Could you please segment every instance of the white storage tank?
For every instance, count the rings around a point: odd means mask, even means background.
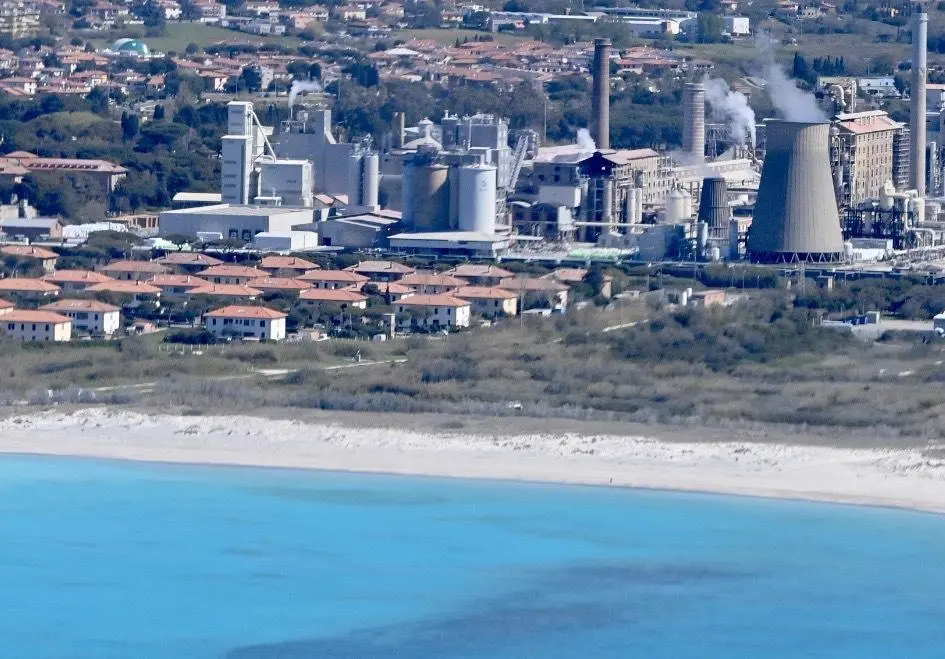
[[[460,231],[470,231],[491,235],[495,234],[496,214],[496,207],[497,171],[496,167],[489,165],[469,165],[460,168],[459,182],[460,188],[459,193],[458,226]]]
[[[686,196],[680,189],[674,188],[669,194],[666,201],[665,223],[670,224],[677,224],[687,217],[685,212]]]
[[[402,222],[406,230],[416,232],[449,231],[449,198],[448,167],[440,164],[406,163],[403,175]]]
[[[373,207],[378,206],[379,176],[379,157],[377,153],[372,152],[364,155],[362,162],[362,186],[361,201],[362,205]]]

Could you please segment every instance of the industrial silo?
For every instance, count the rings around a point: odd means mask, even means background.
[[[459,169],[459,186],[458,227],[460,231],[470,231],[491,235],[495,234],[496,210],[497,169],[493,165],[465,165]]]
[[[361,203],[365,206],[374,207],[378,205],[379,182],[379,155],[373,151],[363,156],[361,167],[362,174],[361,183]]]
[[[667,197],[666,201],[665,216],[665,224],[678,224],[687,218],[686,209],[686,196],[684,192],[678,188],[673,188]]]
[[[813,123],[770,121],[767,126],[766,152],[757,199],[747,242],[749,259],[760,262],[787,262],[802,261],[829,262],[842,260],[843,241],[829,163],[829,123]]]
[[[404,165],[403,180],[402,219],[405,228],[409,231],[418,232],[449,231],[449,202],[448,167],[434,162],[411,162]]]
[[[721,177],[708,177],[703,180],[701,192],[698,220],[707,224],[709,228],[709,237],[713,239],[727,239],[728,225],[731,215],[727,197],[727,187],[725,179]]]

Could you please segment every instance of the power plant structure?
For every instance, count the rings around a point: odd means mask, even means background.
[[[926,114],[927,92],[927,41],[928,19],[924,6],[917,3],[913,20],[912,40],[913,44],[912,77],[910,116],[911,148],[911,163],[910,186],[915,189],[920,197],[925,196],[926,186]]]
[[[610,149],[609,135],[610,129],[610,58],[611,40],[604,38],[599,38],[594,40],[593,73],[592,98],[592,117],[593,125],[592,135],[598,149]]]
[[[705,86],[701,83],[685,83],[683,91],[683,153],[690,164],[702,163],[705,159],[706,128],[705,117]]]
[[[844,246],[832,181],[829,156],[830,122],[812,123],[773,121],[767,125],[765,160],[747,244],[749,258],[757,262],[780,263],[809,262],[838,262],[843,260]]]

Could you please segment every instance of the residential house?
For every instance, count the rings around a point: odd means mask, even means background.
[[[366,292],[383,296],[388,303],[394,303],[404,298],[415,294],[416,291],[412,288],[396,282],[367,282],[362,289]]]
[[[462,264],[444,273],[454,277],[465,280],[468,285],[491,287],[497,286],[504,278],[514,277],[514,273],[490,264],[478,265],[480,264]]]
[[[418,293],[430,295],[434,295],[448,293],[464,286],[467,282],[448,275],[444,275],[415,272],[406,275],[397,282],[415,289]]]
[[[97,186],[103,195],[109,195],[114,191],[118,184],[127,175],[127,170],[123,167],[105,160],[89,159],[47,158],[23,151],[16,151],[3,156],[2,160],[23,166],[33,177],[48,178],[54,182],[63,175],[78,180],[86,181]],[[68,92],[67,87],[57,87],[56,91]],[[87,94],[91,87],[86,85],[81,91]]]
[[[270,255],[264,257],[258,266],[273,276],[294,278],[321,267],[307,260],[300,258],[288,256],[280,256]]]
[[[415,272],[415,268],[395,262],[387,261],[366,261],[360,262],[356,265],[345,268],[345,270],[366,276],[373,281],[383,281],[387,282],[400,280],[405,275]]]
[[[469,327],[471,316],[471,306],[468,301],[446,294],[438,295],[413,295],[401,299],[394,305],[398,318],[398,325],[404,328],[415,327],[422,327],[430,329],[443,329]]]
[[[115,280],[126,281],[147,281],[157,275],[170,273],[169,269],[160,263],[152,261],[143,261],[121,260],[110,263],[101,270]]]
[[[521,311],[533,308],[546,308],[555,311],[562,312],[566,310],[569,298],[569,288],[565,285],[552,279],[548,279],[524,277],[513,277],[504,279],[500,283],[500,287],[518,295],[522,301]]]
[[[215,284],[236,285],[243,285],[253,280],[268,276],[269,273],[256,267],[224,264],[207,268],[197,273],[201,277]]]
[[[263,293],[262,291],[245,285],[233,284],[211,284],[192,289],[187,292],[189,297],[212,297],[237,298],[247,300],[254,300]]]
[[[262,278],[251,280],[248,285],[253,288],[260,290],[264,293],[281,293],[289,295],[296,295],[313,287],[310,283],[287,277],[262,277]]]
[[[20,237],[33,241],[43,238],[49,238],[55,240],[61,239],[63,227],[59,220],[54,218],[7,218],[0,221],[0,231],[10,237]],[[9,167],[9,163],[0,158],[0,181],[11,183],[19,182],[29,171],[17,165],[13,168]],[[11,172],[23,169],[24,174],[20,175]]]
[[[86,290],[91,293],[108,295],[127,301],[129,306],[137,306],[144,302],[158,301],[163,290],[145,281],[139,280],[113,280],[89,286]]]
[[[16,300],[40,300],[55,297],[59,294],[60,288],[54,284],[35,278],[8,278],[0,279],[0,296]]]
[[[469,301],[473,312],[491,318],[517,315],[518,307],[518,295],[511,291],[496,287],[474,286],[465,286],[454,291],[452,295],[458,298]]]
[[[183,296],[188,294],[195,289],[212,285],[209,281],[189,274],[163,274],[154,277],[147,282],[151,285],[160,288],[164,296]]]
[[[541,278],[548,279],[552,279],[570,287],[578,286],[585,283],[585,279],[589,271],[584,268],[559,268]],[[610,298],[612,294],[612,290],[613,276],[606,274],[602,274],[600,294],[606,298]]]
[[[0,316],[0,328],[7,336],[20,341],[71,341],[71,320],[67,317],[50,311],[38,310],[23,310],[15,309]]]
[[[43,280],[54,284],[58,286],[65,292],[73,292],[82,291],[92,285],[114,280],[112,278],[98,272],[83,270],[57,270],[44,276]]]
[[[210,312],[204,315],[204,328],[219,338],[231,337],[278,341],[286,338],[286,322],[287,314],[266,307],[231,305]]]
[[[694,291],[688,296],[689,304],[697,306],[702,306],[707,307],[719,305],[724,305],[726,301],[726,291],[719,289],[706,289],[708,290]]]
[[[211,267],[223,264],[221,260],[211,256],[197,252],[171,252],[162,257],[154,260],[164,266],[186,274],[193,274]]]
[[[367,309],[367,296],[355,290],[338,288],[333,289],[321,288],[313,288],[299,293],[299,299],[308,303],[320,309],[326,308],[344,310],[349,308],[362,309]]]
[[[312,270],[298,277],[298,280],[310,283],[314,288],[323,289],[355,288],[360,290],[365,283],[369,281],[369,278],[360,274],[343,270]]]
[[[119,331],[121,325],[120,316],[120,308],[115,306],[94,300],[76,299],[63,299],[40,307],[41,310],[55,312],[72,320],[72,330],[85,332],[93,336],[111,337]]]
[[[55,268],[56,261],[59,256],[56,252],[46,249],[29,245],[8,245],[0,248],[0,254],[6,257],[11,257],[19,261],[38,262],[42,267],[44,271],[48,273],[52,272]]]

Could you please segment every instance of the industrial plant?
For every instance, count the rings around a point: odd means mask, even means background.
[[[510,131],[507,120],[494,115],[444,116],[408,126],[402,113],[395,116],[383,140],[345,141],[337,139],[330,109],[322,105],[296,103],[279,127],[262,126],[250,103],[230,102],[228,132],[222,141],[222,184],[219,202],[205,207],[187,203],[160,216],[160,233],[218,237],[295,248],[357,249],[486,258],[517,254],[556,257],[578,254],[655,261],[664,260],[841,263],[945,246],[945,161],[938,146],[945,137],[945,105],[926,106],[926,13],[919,7],[913,17],[911,125],[900,124],[882,110],[860,108],[855,79],[827,79],[817,99],[781,74],[765,81],[780,116],[756,121],[745,94],[716,79],[691,80],[682,84],[682,148],[678,151],[610,148],[610,40],[594,40],[590,130],[580,130],[574,144],[544,145],[533,130]],[[787,105],[793,97],[801,108]]]

